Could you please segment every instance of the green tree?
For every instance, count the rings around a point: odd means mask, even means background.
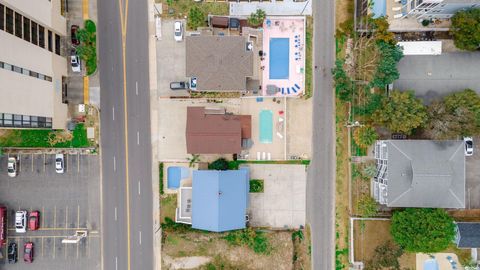
[[[450,114],[454,116],[454,120],[460,128],[454,130],[457,135],[464,135],[462,136],[471,135],[477,135],[480,131],[480,96],[474,91],[470,89],[466,89],[466,90],[448,95],[444,99],[446,109]]]
[[[382,40],[377,42],[377,46],[380,52],[380,58],[372,80],[370,84],[373,87],[383,88],[387,85],[391,83],[399,78],[399,73],[397,67],[398,62],[400,61],[403,56],[403,53],[399,46],[392,44],[386,42]]]
[[[265,20],[266,15],[265,11],[261,9],[257,9],[256,12],[251,13],[251,15],[247,18],[249,24],[253,26],[258,26],[262,25],[264,18]]]
[[[394,212],[391,221],[391,234],[395,242],[407,251],[417,253],[415,252],[431,253],[438,252],[446,249],[453,240],[455,236],[455,226],[452,218],[448,215],[446,211],[442,209],[418,208],[408,208],[404,210]]]
[[[208,168],[211,170],[228,170],[229,166],[229,164],[227,160],[223,158],[220,158],[209,164]]]
[[[381,41],[394,45],[397,43],[395,36],[393,32],[388,31],[389,27],[389,25],[388,21],[385,16],[384,18],[383,16],[378,18],[373,19],[373,23],[375,31],[375,35],[374,36],[377,41]]]
[[[189,29],[195,30],[200,26],[202,26],[205,22],[205,15],[201,9],[196,6],[192,6],[189,11],[187,25]]]
[[[456,116],[449,111],[446,107],[444,102],[438,101],[433,101],[428,107],[428,117],[429,121],[425,129],[425,135],[429,138],[438,140],[453,139],[457,137],[462,131],[462,127]]]
[[[374,270],[393,269],[398,270],[400,269],[400,265],[398,260],[404,253],[401,247],[389,240],[379,246],[376,247],[373,257],[369,260],[367,262],[365,266],[365,270]]]
[[[335,63],[335,66],[332,72],[334,80],[336,95],[340,100],[345,101],[351,101],[353,93],[352,94],[353,89],[353,85],[352,81],[348,76],[343,68],[344,61],[339,59],[337,59]]]
[[[356,144],[361,147],[366,148],[371,145],[378,139],[378,135],[373,127],[369,126],[364,126],[355,129],[354,132],[353,136]]]
[[[473,9],[465,10],[457,12],[451,19],[452,24],[451,29],[451,33],[453,34],[454,42],[455,46],[460,49],[465,50],[470,50],[472,51],[478,49],[480,46],[480,9],[478,8]]]
[[[393,132],[399,132],[407,134],[411,134],[412,130],[420,127],[425,124],[427,117],[426,108],[419,99],[415,98],[413,91],[400,92],[396,90],[391,92],[389,97],[384,99],[380,108],[373,114],[373,119],[377,124],[384,125]]]

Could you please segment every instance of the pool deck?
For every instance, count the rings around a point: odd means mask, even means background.
[[[457,270],[464,270],[464,266],[460,265],[459,260],[456,254],[452,253],[435,253],[433,254],[432,254],[435,258],[439,266],[439,269],[442,270],[452,269],[451,265],[452,264],[448,261],[447,256],[451,256],[453,261],[457,262]],[[417,253],[416,256],[416,269],[419,270],[424,270],[424,262],[430,258],[431,257],[427,254],[421,253]]]
[[[279,88],[284,88],[284,94],[280,90],[275,96],[297,96],[302,95],[305,87],[304,77],[305,67],[305,17],[284,17],[270,16],[265,19],[263,26],[264,31],[263,36],[263,50],[266,55],[261,63],[262,77],[262,87],[263,95],[267,96],[266,90],[268,85],[274,85]],[[289,79],[270,79],[270,72],[269,68],[270,58],[269,52],[270,48],[270,38],[289,38]],[[291,89],[289,94],[286,88],[292,88],[296,83],[300,88],[296,93]],[[297,38],[301,41],[298,43],[294,42]]]

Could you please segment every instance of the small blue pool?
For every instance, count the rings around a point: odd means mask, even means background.
[[[181,179],[188,178],[190,173],[189,168],[172,166],[167,169],[167,176],[168,188],[171,189],[178,189],[180,186]]]
[[[424,270],[439,270],[439,266],[437,261],[435,260],[437,259],[429,259],[425,261],[423,267]]]
[[[271,38],[270,40],[269,72],[269,79],[289,79],[289,38]]]
[[[272,143],[273,139],[273,114],[271,110],[263,110],[260,112],[259,119],[259,128],[260,142],[263,143]]]

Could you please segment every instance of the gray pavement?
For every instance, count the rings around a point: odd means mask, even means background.
[[[480,137],[473,138],[474,144],[474,152],[473,156],[466,157],[466,167],[465,165],[466,172],[466,207],[469,209],[480,209],[480,195],[479,197],[480,191],[480,149],[478,146],[480,143]]]
[[[335,149],[334,94],[332,77],[330,71],[333,67],[335,54],[334,41],[335,6],[333,0],[313,1],[314,27],[314,37],[313,41],[314,63],[318,68],[314,69],[314,88],[312,121],[313,137],[312,162],[308,170],[307,183],[307,219],[311,226],[312,238],[312,248],[311,252],[312,262],[312,269],[319,270],[328,270],[335,269],[335,192]]]
[[[99,1],[98,6],[98,28],[100,65],[101,133],[103,207],[103,228],[108,228],[103,235],[103,266],[105,270],[142,269],[153,269],[152,171],[151,167],[150,104],[148,56],[148,16],[147,1],[135,1],[126,7],[119,1]],[[128,8],[128,23],[126,27],[125,56],[123,53],[121,24],[125,21]],[[124,77],[123,60],[127,64]],[[126,86],[126,97],[124,93],[124,82]],[[120,20],[121,13],[124,21]]]
[[[13,265],[7,264],[0,269],[38,269],[42,270],[79,269],[100,269],[100,195],[99,160],[98,156],[80,155],[66,155],[65,159],[66,169],[64,174],[56,174],[54,164],[54,154],[23,154],[16,156],[19,160],[19,172],[16,178],[8,177],[6,171],[7,156],[0,157],[0,204],[6,206],[8,210],[8,223],[7,244],[13,241],[19,245],[19,262]],[[20,209],[29,211],[36,210],[40,211],[40,229],[36,231],[28,231],[22,234],[15,233],[14,220],[15,211]],[[88,230],[89,236],[78,244],[61,244],[62,239],[74,234],[77,229]],[[23,253],[23,244],[28,241],[34,242],[34,261],[32,265],[25,264],[22,259]]]
[[[406,56],[402,58],[398,65],[398,69],[400,73],[400,78],[394,82],[394,89],[405,90],[414,90],[417,96],[423,98],[427,104],[436,98],[440,98],[452,92],[470,88],[480,93],[480,77],[478,75],[480,68],[480,52],[458,52],[456,53],[446,53],[436,56]]]

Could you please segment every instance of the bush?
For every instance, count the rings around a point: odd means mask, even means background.
[[[378,41],[377,46],[380,52],[381,56],[373,78],[370,84],[373,87],[377,87],[383,89],[387,85],[391,83],[399,78],[399,73],[397,68],[397,64],[403,56],[403,53],[399,46],[389,43],[382,41]]]
[[[395,242],[407,251],[415,253],[419,252],[426,253],[432,253],[439,252],[446,249],[452,242],[455,236],[455,225],[453,220],[444,209],[414,208],[408,208],[402,211],[398,211],[394,212],[391,221],[391,234]]]
[[[264,191],[264,181],[260,179],[253,179],[251,180],[250,181],[250,191],[248,192],[255,193],[263,193]]]
[[[164,221],[161,225],[162,230],[166,231],[167,232],[173,232],[184,233],[193,230],[189,225],[181,223],[177,223],[169,217],[165,217]]]
[[[192,29],[193,30],[197,30],[197,28],[203,24],[205,20],[205,15],[201,9],[196,6],[192,6],[189,11],[188,15],[188,19],[187,24],[188,28]]]
[[[265,19],[266,15],[265,11],[264,11],[261,9],[257,9],[256,12],[252,13],[251,14],[248,18],[248,23],[252,26],[259,26],[263,24],[263,20]]]
[[[208,169],[211,170],[228,170],[229,168],[229,163],[226,159],[222,158],[220,158],[216,160],[208,165]]]
[[[350,101],[352,100],[353,92],[353,83],[351,79],[350,79],[343,68],[344,62],[343,60],[337,59],[335,63],[335,66],[332,72],[334,80],[336,95],[340,100],[345,101]]]
[[[428,20],[424,19],[423,21],[422,19],[422,26],[426,27],[427,26],[430,24],[430,20]]]
[[[271,250],[268,239],[263,232],[253,230],[252,228],[246,228],[246,229],[229,232],[224,238],[229,244],[238,246],[245,245],[251,248],[255,253],[262,254],[269,254]]]
[[[92,75],[96,71],[97,67],[96,42],[96,26],[94,22],[90,20],[86,20],[84,23],[84,28],[78,30],[77,34],[80,44],[76,49],[77,53],[81,59],[85,62],[85,64],[87,71],[87,76]]]
[[[163,195],[164,193],[164,188],[163,177],[164,177],[163,172],[164,164],[165,163],[161,162],[159,164],[159,179],[160,191],[160,195]]]
[[[476,9],[463,10],[456,13],[451,19],[452,24],[451,31],[453,35],[454,41],[455,46],[460,49],[473,51],[478,49],[480,45],[480,8],[474,8]]]
[[[373,127],[369,126],[364,126],[355,129],[354,132],[353,136],[356,144],[361,147],[366,148],[374,143],[378,139],[378,135]]]
[[[400,269],[400,265],[398,260],[404,253],[401,247],[397,245],[391,241],[387,241],[379,246],[375,247],[375,252],[372,258],[366,262],[365,270],[371,270],[392,269]]]
[[[377,203],[372,197],[368,195],[363,195],[358,202],[358,208],[359,214],[363,217],[372,217],[376,215],[378,211],[377,204]]]

